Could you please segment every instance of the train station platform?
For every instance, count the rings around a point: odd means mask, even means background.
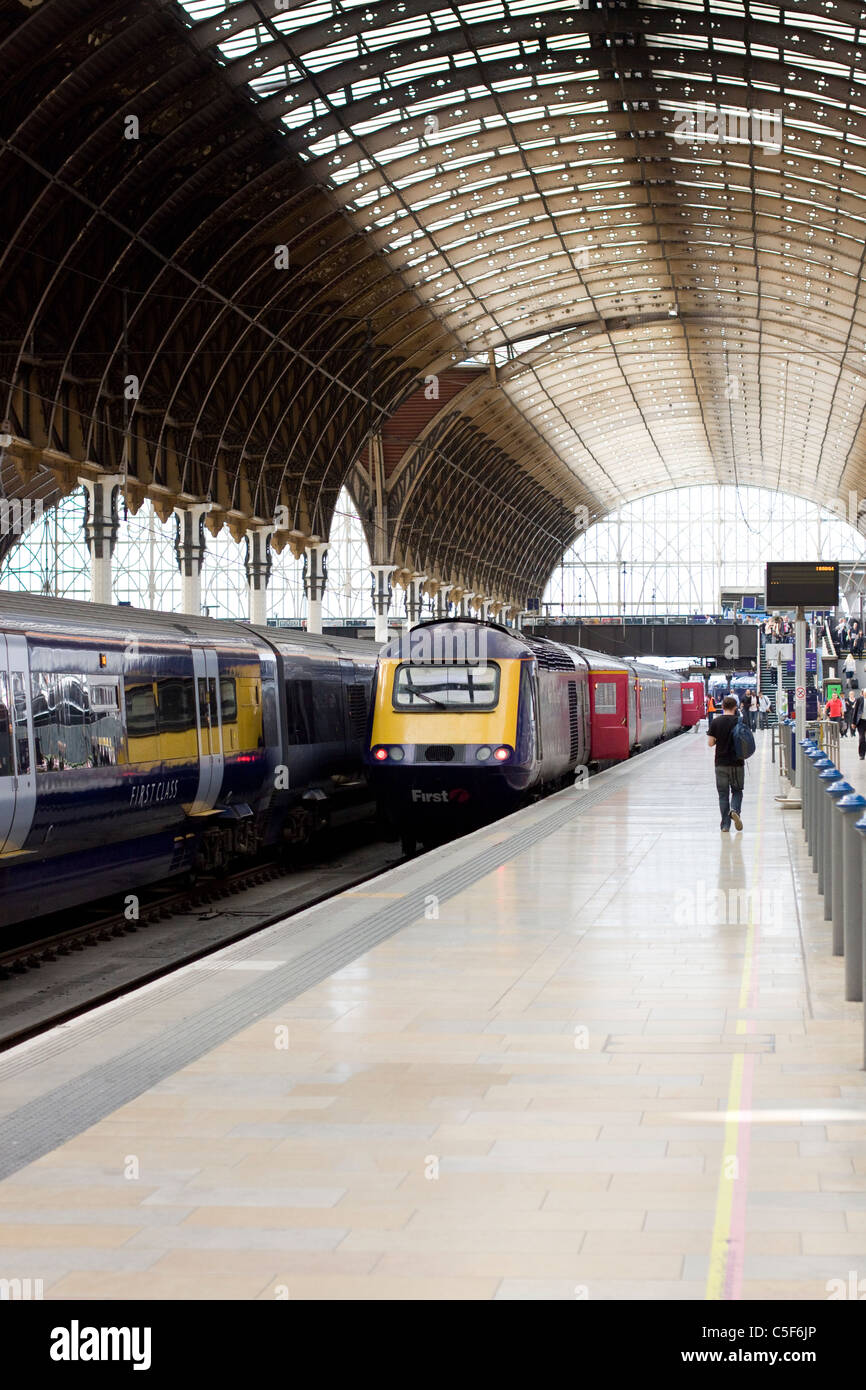
[[[0,1056],[0,1278],[42,1280],[46,1299],[824,1299],[866,1256],[866,1075],[861,1069],[862,1005],[847,1004],[796,811],[780,809],[767,733],[748,769],[742,834],[722,835],[705,727],[346,893]],[[843,770],[866,788],[854,748],[842,746]]]

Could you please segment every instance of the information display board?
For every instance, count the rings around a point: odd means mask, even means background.
[[[769,562],[766,566],[766,601],[768,611],[801,607],[822,610],[835,608],[838,603],[839,567],[837,562],[817,561],[813,562],[795,561],[791,562]]]

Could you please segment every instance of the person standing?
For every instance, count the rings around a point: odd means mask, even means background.
[[[744,787],[744,760],[737,757],[733,739],[733,731],[738,721],[737,700],[732,696],[727,696],[723,702],[723,712],[712,720],[708,734],[708,744],[715,749],[714,768],[721,818],[721,833],[729,833],[732,822],[738,831],[742,831],[743,826],[740,814]]]
[[[840,731],[840,736],[845,736],[849,734],[854,738],[856,731],[855,713],[856,697],[854,691],[849,691],[844,702],[844,709]]]
[[[751,726],[752,693],[747,687],[741,695],[740,704],[740,710],[747,725]]]
[[[838,726],[841,725],[844,709],[843,702],[840,695],[836,694],[826,703],[825,710],[825,716],[832,722]],[[844,737],[844,730],[840,728],[840,732]]]
[[[768,726],[768,719],[771,708],[771,702],[769,697],[764,691],[759,698],[760,729],[766,730]]]
[[[852,737],[855,730],[859,736],[858,753],[861,761],[866,759],[866,701],[862,692],[855,697],[851,716]]]

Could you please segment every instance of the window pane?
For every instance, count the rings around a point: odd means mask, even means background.
[[[480,666],[444,666],[404,665],[398,668],[395,681],[394,707],[428,710],[445,707],[449,709],[493,709],[497,703],[499,687],[499,667],[494,664]]]
[[[5,672],[0,671],[0,776],[7,776],[13,773],[12,759],[12,737],[11,718],[9,704],[8,679]]]
[[[616,682],[597,681],[595,688],[595,707],[597,712],[616,712]]]
[[[28,728],[26,690],[24,674],[19,672],[13,672],[12,677],[14,718],[15,726],[15,743],[17,770],[19,775],[28,775],[30,770],[29,732]]]

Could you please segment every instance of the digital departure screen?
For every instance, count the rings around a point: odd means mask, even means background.
[[[766,564],[766,598],[767,610],[794,608],[801,605],[810,609],[832,609],[838,605],[839,571],[838,563],[818,562],[771,562]]]

